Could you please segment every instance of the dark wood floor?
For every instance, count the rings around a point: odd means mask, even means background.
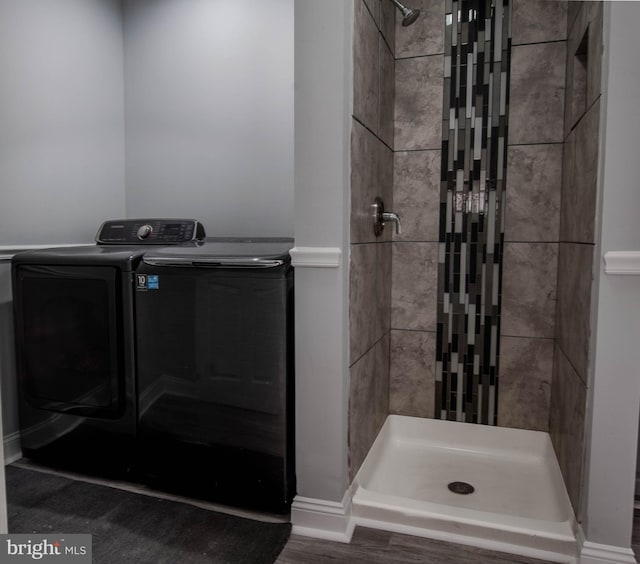
[[[350,544],[334,542],[292,535],[277,559],[275,564],[335,564],[339,563],[358,564],[531,564],[546,564],[546,561],[522,557],[465,546],[382,531],[357,527]]]

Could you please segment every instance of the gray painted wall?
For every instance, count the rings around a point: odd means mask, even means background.
[[[106,216],[122,216],[125,211],[122,22],[119,2],[114,0],[5,0],[0,5],[0,67],[2,71],[0,100],[0,245],[91,242],[100,223]]]
[[[4,70],[0,97],[0,182],[3,204],[0,208],[0,245],[91,241],[100,222],[107,217],[168,216],[196,217],[205,223],[212,235],[293,235],[293,0],[218,2],[198,0],[137,0],[124,2],[124,53],[123,48],[123,17],[118,0],[5,0],[0,7],[0,67]]]
[[[293,0],[244,0],[221,2],[197,0],[128,0],[124,2],[127,211],[128,217],[177,215],[197,218],[205,224],[208,234],[217,236],[256,235],[269,236],[293,234]]]

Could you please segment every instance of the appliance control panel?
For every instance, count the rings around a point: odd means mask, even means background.
[[[120,220],[110,220],[103,223],[96,236],[96,243],[104,245],[155,245],[162,245],[175,244],[195,240],[201,240],[205,238],[205,233],[203,225],[196,220],[184,219],[124,219]]]

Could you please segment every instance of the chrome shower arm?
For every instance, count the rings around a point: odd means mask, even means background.
[[[410,25],[416,21],[420,14],[420,9],[412,9],[405,6],[397,0],[391,0],[392,3],[401,11],[403,15],[402,26],[406,27]]]

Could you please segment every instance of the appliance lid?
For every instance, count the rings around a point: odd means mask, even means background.
[[[139,246],[110,246],[86,245],[85,246],[55,247],[44,249],[38,249],[20,252],[14,255],[12,261],[13,265],[39,265],[114,266],[126,271],[134,270],[141,259],[146,249]]]
[[[294,246],[294,238],[279,238],[267,237],[245,238],[233,237],[225,238],[206,238],[203,242],[190,242],[182,245],[154,250],[144,254],[143,263],[153,266],[192,267],[209,268],[271,268],[289,264],[291,259],[289,252]]]

